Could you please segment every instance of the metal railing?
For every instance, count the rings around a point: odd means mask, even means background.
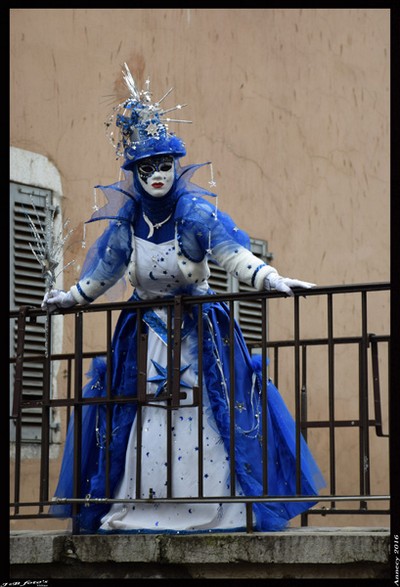
[[[309,515],[347,514],[389,515],[389,495],[373,493],[371,479],[374,474],[374,463],[371,457],[371,434],[375,433],[374,440],[388,438],[388,433],[383,405],[388,406],[389,378],[381,376],[382,364],[389,373],[390,337],[388,331],[377,334],[369,331],[369,299],[380,292],[386,292],[385,310],[388,314],[390,283],[376,283],[345,286],[319,287],[308,290],[296,290],[292,299],[284,303],[293,304],[293,337],[283,340],[270,340],[267,336],[267,319],[271,301],[281,298],[283,294],[264,292],[241,293],[194,297],[182,296],[154,301],[136,301],[91,305],[60,311],[64,316],[71,315],[74,320],[74,342],[71,352],[27,354],[24,349],[26,326],[45,314],[41,310],[25,307],[9,315],[17,324],[16,354],[9,359],[14,368],[14,391],[11,418],[15,425],[14,484],[11,503],[11,519],[46,518],[48,506],[54,503],[50,494],[50,423],[52,410],[74,409],[74,447],[74,498],[64,499],[61,503],[72,503],[73,512],[100,500],[79,494],[80,480],[82,406],[90,404],[105,405],[108,413],[105,446],[107,472],[110,466],[111,410],[116,403],[135,402],[137,410],[137,446],[141,446],[141,411],[145,405],[163,406],[169,416],[187,395],[180,387],[182,324],[187,312],[196,307],[198,342],[203,338],[202,306],[218,301],[226,304],[234,317],[234,304],[239,300],[256,300],[261,303],[262,335],[260,340],[247,341],[249,350],[262,356],[263,445],[267,446],[266,408],[267,404],[267,380],[271,375],[278,389],[282,372],[293,381],[293,415],[296,425],[296,496],[269,496],[266,458],[263,476],[263,494],[258,496],[237,496],[235,490],[235,458],[230,458],[231,489],[229,496],[204,497],[203,487],[202,436],[202,404],[203,375],[200,367],[197,386],[193,387],[191,406],[198,407],[198,497],[174,497],[172,488],[171,429],[167,433],[167,493],[165,498],[141,497],[140,454],[138,450],[135,500],[113,500],[108,481],[101,502],[178,502],[185,501],[207,503],[241,502],[247,505],[247,531],[251,532],[252,504],[257,502],[292,501],[316,501],[315,497],[305,496],[301,494],[300,447],[301,434],[307,440],[310,429],[319,434],[327,433],[324,475],[327,480],[327,492],[317,498],[318,506],[301,515],[301,525],[307,525]],[[137,334],[138,385],[136,397],[116,396],[111,388],[113,317],[123,309],[136,310],[140,327]],[[168,355],[166,388],[157,397],[149,392],[147,386],[147,334],[143,319],[144,312],[154,306],[166,308],[167,316]],[[41,434],[37,500],[23,500],[22,415],[25,409],[41,409]],[[350,371],[357,372],[358,385],[352,387],[352,393],[358,404],[358,417],[340,418],[336,412],[336,350],[341,347],[358,350]],[[337,432],[346,429],[358,430],[358,442],[349,455],[358,468],[358,486],[344,493],[338,491],[338,469]],[[107,358],[107,392],[105,397],[83,398],[82,393],[84,374],[84,361],[100,355]],[[302,297],[317,297],[326,308],[326,324],[321,324],[321,332],[326,328],[326,336],[304,338],[301,334],[301,319],[312,320],[302,305]],[[316,370],[327,382],[327,417],[309,418],[309,382]],[[354,335],[336,334],[341,317],[335,314],[335,301],[339,296],[346,296],[353,309],[359,304],[359,332]],[[85,349],[84,315],[105,314],[105,347],[91,352]],[[42,397],[34,400],[24,397],[24,366],[33,362],[43,364],[43,380]],[[232,432],[235,424],[234,403],[234,321],[232,317],[229,330],[230,358],[230,403]],[[65,364],[64,376],[56,397],[52,388],[54,365]],[[326,367],[310,359],[309,355],[315,348],[322,349],[326,357]],[[52,315],[47,315],[47,350],[52,348]],[[281,361],[281,353],[290,350],[294,362]],[[198,365],[202,365],[202,344],[198,344]],[[231,433],[230,454],[234,454],[235,434]],[[376,504],[383,503],[384,507],[370,507],[369,502]],[[389,469],[388,463],[384,473],[388,481]],[[79,534],[79,527],[75,526],[73,531]]]

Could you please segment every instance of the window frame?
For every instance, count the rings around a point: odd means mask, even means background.
[[[47,199],[46,206],[57,208],[58,213],[55,220],[55,228],[59,228],[62,224],[61,202],[62,198],[61,176],[55,166],[43,155],[14,147],[10,147],[10,263],[9,267],[10,277],[10,309],[15,309],[14,301],[15,297],[13,289],[15,284],[14,273],[14,220],[16,212],[15,201],[21,207],[30,200],[34,206],[38,206],[39,214],[43,213],[40,209],[40,198]],[[21,440],[26,445],[31,447],[27,454],[31,454],[41,437],[40,418],[37,423],[22,426]],[[63,331],[63,325],[62,320],[53,320],[52,353],[61,352]],[[59,433],[58,414],[52,412],[51,429],[50,439],[52,443],[60,443]],[[52,371],[52,387],[55,398],[57,394],[57,364]],[[10,418],[10,438],[12,445],[15,440],[15,422]],[[13,370],[11,365],[10,374],[10,410],[12,405],[13,387]],[[10,350],[12,353],[15,339],[14,329],[10,328]],[[57,287],[63,288],[63,277],[61,273],[57,281]],[[41,342],[39,333],[37,344],[40,346]]]

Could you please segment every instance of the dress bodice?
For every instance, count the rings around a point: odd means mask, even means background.
[[[158,244],[135,236],[136,274],[137,283],[136,290],[140,298],[145,299],[156,297],[162,297],[178,293],[185,284],[185,281],[178,265],[174,239]]]

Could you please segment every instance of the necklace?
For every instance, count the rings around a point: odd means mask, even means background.
[[[146,238],[150,238],[154,233],[154,229],[158,229],[162,226],[171,218],[172,214],[172,211],[163,221],[153,224],[151,221],[143,211],[143,217],[145,221],[149,228],[149,232]]]

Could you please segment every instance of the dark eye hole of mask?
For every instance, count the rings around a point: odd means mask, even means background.
[[[173,166],[173,160],[168,158],[169,159],[162,160],[158,162],[144,162],[138,164],[138,170],[139,174],[142,178],[150,176],[156,171],[167,172],[171,170]]]

